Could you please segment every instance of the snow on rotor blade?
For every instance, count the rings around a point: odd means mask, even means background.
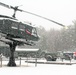
[[[10,8],[10,6],[5,4],[1,2],[0,1],[0,5],[4,6],[5,7]]]
[[[22,10],[20,11],[25,12],[36,16],[47,20],[59,25],[64,27],[66,26],[62,24],[55,21],[42,16],[32,13],[27,11]]]

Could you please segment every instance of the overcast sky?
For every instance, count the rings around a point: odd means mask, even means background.
[[[23,6],[19,7],[19,8],[24,10],[27,11],[40,15],[50,19],[58,22],[63,24],[67,26],[72,24],[72,21],[76,20],[76,0],[0,0],[0,2],[2,2],[9,5],[16,6],[21,5]],[[58,25],[43,19],[24,13],[18,12],[17,13],[16,17],[21,20],[27,21],[31,22],[37,26],[41,26],[40,25],[45,27],[47,29],[54,27],[56,29],[62,28],[62,27]],[[13,12],[13,10],[8,9],[4,7],[0,6],[0,14],[3,14],[11,16]]]

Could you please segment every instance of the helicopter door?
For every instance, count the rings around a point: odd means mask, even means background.
[[[9,19],[3,19],[3,23],[1,29],[3,33],[8,34],[9,33],[9,29],[10,25],[9,27],[10,23]]]
[[[11,35],[14,35],[16,38],[18,34],[18,27],[19,23],[14,21],[11,21]]]
[[[3,20],[0,19],[0,30],[2,33],[3,25]]]
[[[25,26],[22,22],[21,24],[20,22],[18,32],[18,36],[23,37],[21,38],[25,38]]]

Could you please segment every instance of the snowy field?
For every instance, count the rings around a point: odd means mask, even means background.
[[[70,65],[61,65],[57,64],[59,65],[55,64],[37,64],[36,68],[34,63],[28,63],[24,61],[26,60],[22,60],[21,63],[21,67],[20,65],[20,61],[16,61],[17,67],[8,67],[6,66],[8,62],[9,61],[3,61],[2,64],[3,64],[1,68],[0,66],[0,75],[73,75],[74,74],[75,75],[76,73],[76,64]],[[63,62],[69,62],[71,61],[66,61],[64,60]],[[76,62],[76,61],[72,60],[71,62],[75,62]],[[38,60],[41,61],[43,60]],[[59,61],[60,62],[61,62],[63,61]],[[55,61],[57,62],[57,61],[59,60]]]

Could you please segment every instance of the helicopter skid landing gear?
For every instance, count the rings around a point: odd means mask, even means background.
[[[7,66],[16,66],[14,55],[15,49],[17,45],[17,43],[15,42],[11,43],[9,43],[10,49],[10,53],[9,64],[8,62]]]

